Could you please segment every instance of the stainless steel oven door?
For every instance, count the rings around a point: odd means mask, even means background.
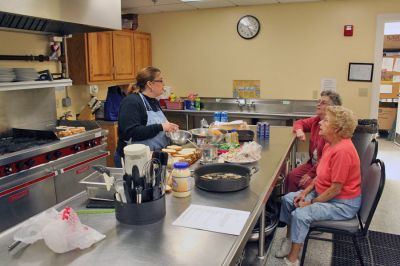
[[[56,193],[57,203],[59,203],[85,190],[85,186],[79,183],[80,181],[90,174],[94,172],[92,168],[93,165],[102,165],[106,166],[106,159],[109,154],[105,149],[106,143],[88,150],[86,150],[76,154],[63,158],[58,161],[54,161],[54,169],[58,174],[55,178],[55,189]]]
[[[55,173],[49,165],[45,165],[40,167],[34,168],[9,176],[0,179],[0,218],[0,232],[23,221],[38,213],[47,209],[55,205],[56,201],[54,185],[54,179]]]

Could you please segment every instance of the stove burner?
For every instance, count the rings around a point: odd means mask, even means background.
[[[6,138],[0,138],[0,155],[5,155],[3,154],[11,153],[22,150],[30,148],[41,145],[47,144],[56,141],[52,139],[40,139],[25,137],[20,137],[16,138],[12,137],[8,137]]]

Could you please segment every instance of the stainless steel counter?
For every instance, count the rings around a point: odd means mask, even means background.
[[[171,195],[167,195],[167,212],[165,218],[161,221],[150,225],[138,226],[133,226],[121,224],[116,221],[114,214],[89,214],[80,216],[81,222],[92,227],[106,235],[105,239],[94,246],[85,250],[76,250],[63,254],[55,254],[46,247],[43,240],[25,248],[17,247],[15,251],[8,252],[7,247],[12,241],[12,237],[16,227],[4,232],[0,236],[0,254],[3,265],[108,265],[233,265],[241,252],[262,210],[272,191],[280,171],[294,144],[294,137],[290,127],[271,127],[270,141],[261,140],[259,143],[263,146],[262,159],[257,163],[259,170],[252,178],[249,188],[238,192],[230,193],[211,193],[195,188],[191,196],[187,198],[176,198]],[[172,222],[191,204],[197,204],[250,211],[250,216],[239,236],[230,235],[173,226]],[[80,194],[58,206],[60,208],[66,205],[70,206],[77,210],[85,208],[86,194]]]

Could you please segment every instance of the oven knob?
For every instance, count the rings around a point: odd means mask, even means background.
[[[33,166],[34,166],[35,162],[33,159],[30,159],[25,162],[25,163],[27,166],[29,168]]]
[[[91,142],[93,147],[97,145],[97,144],[96,140],[92,140]]]
[[[53,157],[54,156],[50,153],[48,153],[48,155],[47,153],[45,157],[47,161],[51,161]]]
[[[4,167],[4,171],[6,175],[12,174],[13,170],[11,165],[7,165]]]
[[[80,151],[81,148],[79,144],[75,145],[72,147],[72,150],[76,152]]]
[[[19,171],[23,169],[24,165],[24,164],[21,160],[19,163],[18,161],[15,165],[17,169],[18,171],[19,169]]]
[[[54,152],[54,157],[56,158],[60,158],[62,154],[60,150],[59,152],[58,150]]]

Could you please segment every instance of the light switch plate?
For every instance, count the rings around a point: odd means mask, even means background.
[[[314,90],[313,89],[312,94],[313,99],[318,99],[318,90]]]

